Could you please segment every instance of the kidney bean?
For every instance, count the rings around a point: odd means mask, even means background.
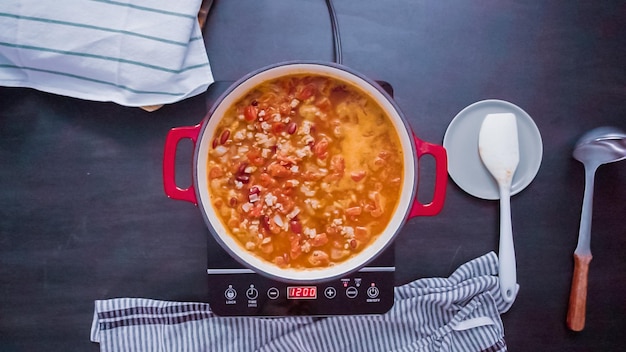
[[[230,131],[229,129],[225,129],[222,133],[220,137],[220,144],[225,144],[227,142],[230,135]]]
[[[296,122],[293,121],[289,123],[287,127],[287,131],[289,134],[293,134],[295,133],[297,129],[297,125]]]
[[[362,180],[366,175],[366,172],[362,170],[358,171],[356,171],[351,173],[351,177],[353,181],[358,182]]]
[[[269,217],[267,215],[263,215],[261,218],[261,223],[264,229],[267,229],[265,230],[270,231],[270,224]]]
[[[246,184],[250,182],[250,175],[245,173],[236,176],[236,180],[242,183]]]
[[[247,162],[243,162],[238,166],[236,174],[241,174],[245,173],[245,169],[247,168],[248,164]]]
[[[292,232],[298,234],[302,233],[302,225],[298,219],[297,218],[293,218],[295,219],[290,220],[289,225],[290,223],[290,228]]]
[[[215,149],[218,145],[218,140],[217,138],[213,140],[212,143],[212,147]]]

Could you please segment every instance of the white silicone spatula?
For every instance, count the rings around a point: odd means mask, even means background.
[[[510,203],[510,198],[512,179],[519,162],[519,149],[517,125],[515,114],[510,113],[487,114],[482,124],[479,134],[479,153],[483,163],[497,182],[500,196],[500,229],[499,252],[499,272],[501,293],[505,302],[512,302],[515,298],[517,292],[516,281],[516,264],[512,231]]]

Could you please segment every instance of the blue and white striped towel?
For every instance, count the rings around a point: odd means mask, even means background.
[[[312,351],[412,351],[499,352],[506,351],[503,325],[499,315],[508,310],[513,303],[505,303],[500,294],[496,253],[490,252],[461,266],[448,278],[425,278],[395,288],[395,306],[385,315],[358,316],[263,318],[235,317],[217,317],[211,311],[208,304],[159,301],[139,298],[122,298],[96,301],[90,340],[100,343],[101,352],[136,351]]]
[[[57,94],[98,101],[110,101],[127,106],[143,106],[168,104],[204,92],[213,80],[212,74],[198,21],[198,13],[202,0],[59,0],[51,1],[29,0],[0,1],[0,86],[28,87]]]

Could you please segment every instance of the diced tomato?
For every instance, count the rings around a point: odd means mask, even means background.
[[[320,247],[324,245],[329,241],[327,236],[326,233],[319,233],[321,234],[317,234],[310,242],[313,247]]]
[[[275,187],[277,183],[277,181],[276,180],[266,173],[261,173],[259,177],[259,179],[260,185],[266,188]]]
[[[320,139],[322,140],[317,141],[313,147],[313,153],[320,159],[324,159],[327,157],[328,153],[328,149],[329,143],[328,139],[324,138]]]
[[[280,104],[279,109],[280,113],[284,115],[286,115],[290,113],[291,107],[289,103],[285,102],[284,102]]]
[[[289,240],[290,238],[290,255],[291,259],[297,259],[302,253],[302,249],[300,243],[301,234],[291,234]]]
[[[272,129],[271,129],[274,134],[279,134],[285,130],[286,129],[286,125],[285,124],[281,122],[277,122],[272,125]]]
[[[275,222],[274,218],[270,218],[269,221],[269,229],[272,234],[277,234],[281,232],[281,227]]]
[[[270,176],[282,178],[291,176],[292,172],[289,169],[282,165],[278,163],[273,163],[268,166],[267,170]]]
[[[249,215],[250,214],[253,217],[257,218],[257,217],[261,216],[263,206],[263,202],[259,201],[258,201],[254,203],[254,205],[250,211]]]
[[[229,228],[234,229],[232,228],[237,228],[241,225],[241,221],[239,219],[235,218],[231,218],[230,220],[229,218],[228,224]]]
[[[323,266],[327,265],[330,261],[329,255],[325,252],[320,250],[316,250],[312,252],[313,253],[309,256],[308,261],[309,263],[314,266]]]
[[[316,106],[321,110],[325,112],[327,112],[332,107],[330,99],[329,99],[326,97],[321,97],[323,98],[318,98],[315,103]]]
[[[344,174],[345,168],[345,159],[340,155],[335,155],[331,158],[330,165],[330,169],[332,172],[331,176],[330,174],[332,180],[338,180],[342,178]]]
[[[215,166],[216,167],[212,167],[209,172],[209,179],[215,179],[223,176],[224,174],[224,172],[222,168]]]
[[[257,166],[261,166],[265,163],[265,159],[262,157],[260,149],[254,148],[247,153],[248,161],[249,159],[250,163]]]
[[[356,207],[347,208],[345,212],[347,216],[357,216],[361,214],[362,213],[362,209],[360,206],[356,206]]]
[[[282,256],[278,256],[274,258],[273,263],[280,267],[286,267],[289,263],[288,257],[284,255]]]
[[[277,195],[279,203],[283,205],[282,206],[281,213],[286,214],[290,213],[295,207],[295,202],[292,197],[288,196],[293,193],[292,189],[286,190],[288,189],[283,189],[280,191],[282,192]]]
[[[369,238],[369,231],[366,227],[358,226],[355,229],[355,238],[360,241],[367,241]]]
[[[383,211],[382,208],[377,208],[373,210],[369,213],[374,217],[379,217],[383,215]]]
[[[306,181],[317,181],[323,178],[324,176],[324,174],[319,171],[315,170],[308,170],[302,173],[302,178]]]
[[[316,88],[313,84],[309,84],[301,88],[301,86],[298,86],[299,89],[297,90],[295,95],[297,99],[301,100],[302,101],[307,99],[311,97],[315,94],[316,90]]]
[[[244,118],[248,121],[253,121],[257,119],[258,114],[257,107],[250,105],[244,109]]]

